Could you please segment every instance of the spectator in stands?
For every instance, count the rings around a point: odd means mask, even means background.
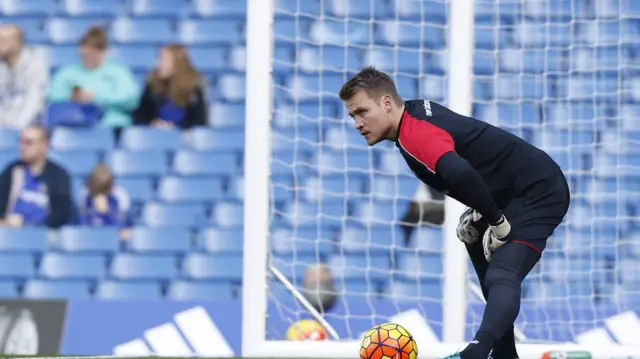
[[[119,128],[130,125],[132,121],[131,112],[135,107],[138,101],[138,87],[131,71],[123,65],[109,61],[105,58],[108,47],[108,38],[105,30],[99,27],[92,27],[82,38],[80,42],[80,52],[81,62],[67,65],[58,70],[54,76],[49,90],[48,97],[51,102],[72,102],[84,104],[94,104],[101,108],[103,112],[100,122],[102,126]]]
[[[183,45],[170,45],[162,48],[160,52],[156,69],[149,74],[146,86],[137,110],[134,112],[135,124],[144,125],[149,125],[160,128],[171,128],[175,127],[186,129],[199,125],[206,125],[208,121],[207,107],[204,94],[202,76],[193,67],[189,59],[187,51]]]
[[[99,164],[93,170],[86,183],[86,192],[80,205],[80,223],[84,225],[95,226],[116,226],[124,229],[127,224],[128,214],[130,206],[130,199],[128,194],[125,190],[114,183],[113,175],[107,166],[103,164]]]
[[[415,227],[423,224],[440,225],[444,224],[444,195],[423,184],[419,184],[413,199],[409,204],[407,211],[401,221],[401,226],[404,232],[405,238],[405,243],[408,244],[412,233]]]
[[[308,267],[303,280],[303,284],[302,293],[312,306],[321,313],[329,311],[334,305],[337,299],[337,292],[333,283],[333,278],[329,268],[323,265],[312,265]]]
[[[65,169],[47,158],[47,154],[49,146],[49,135],[46,129],[39,125],[30,125],[23,130],[20,137],[20,160],[11,163],[0,175],[0,225],[15,227],[26,225],[44,225],[55,228],[71,222],[73,212],[69,176]]]
[[[0,126],[17,129],[21,129],[37,121],[44,108],[46,89],[49,77],[48,68],[43,57],[40,52],[33,48],[24,44],[23,32],[17,25],[0,25]]]

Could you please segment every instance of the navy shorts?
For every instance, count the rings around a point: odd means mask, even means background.
[[[568,210],[570,202],[570,194],[566,179],[561,172],[557,177],[537,183],[521,195],[515,198],[504,208],[503,212],[511,225],[510,241],[517,242],[527,245],[541,254],[546,246],[546,240],[561,223]]]

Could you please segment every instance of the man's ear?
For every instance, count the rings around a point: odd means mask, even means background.
[[[386,113],[392,112],[391,111],[393,107],[393,101],[390,95],[384,95],[382,98],[382,105]]]

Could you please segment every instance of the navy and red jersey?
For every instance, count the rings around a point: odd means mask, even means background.
[[[514,198],[521,196],[532,188],[539,188],[541,183],[556,179],[562,172],[559,166],[546,153],[511,133],[481,121],[458,114],[437,103],[426,100],[411,100],[405,102],[405,108],[399,125],[396,144],[411,169],[420,180],[431,187],[457,199],[464,204],[471,205],[455,194],[471,190],[467,188],[450,188],[455,181],[450,181],[445,174],[438,172],[453,171],[448,168],[440,168],[439,161],[449,153],[455,153],[458,161],[462,158],[477,172],[499,208],[503,208]],[[469,180],[456,182],[458,187],[466,183],[474,190]]]

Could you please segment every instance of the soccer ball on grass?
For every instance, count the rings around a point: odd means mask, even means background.
[[[405,328],[398,324],[392,323],[385,323],[376,326],[366,332],[362,341],[360,351],[360,359],[417,359],[417,346],[413,337]]]

